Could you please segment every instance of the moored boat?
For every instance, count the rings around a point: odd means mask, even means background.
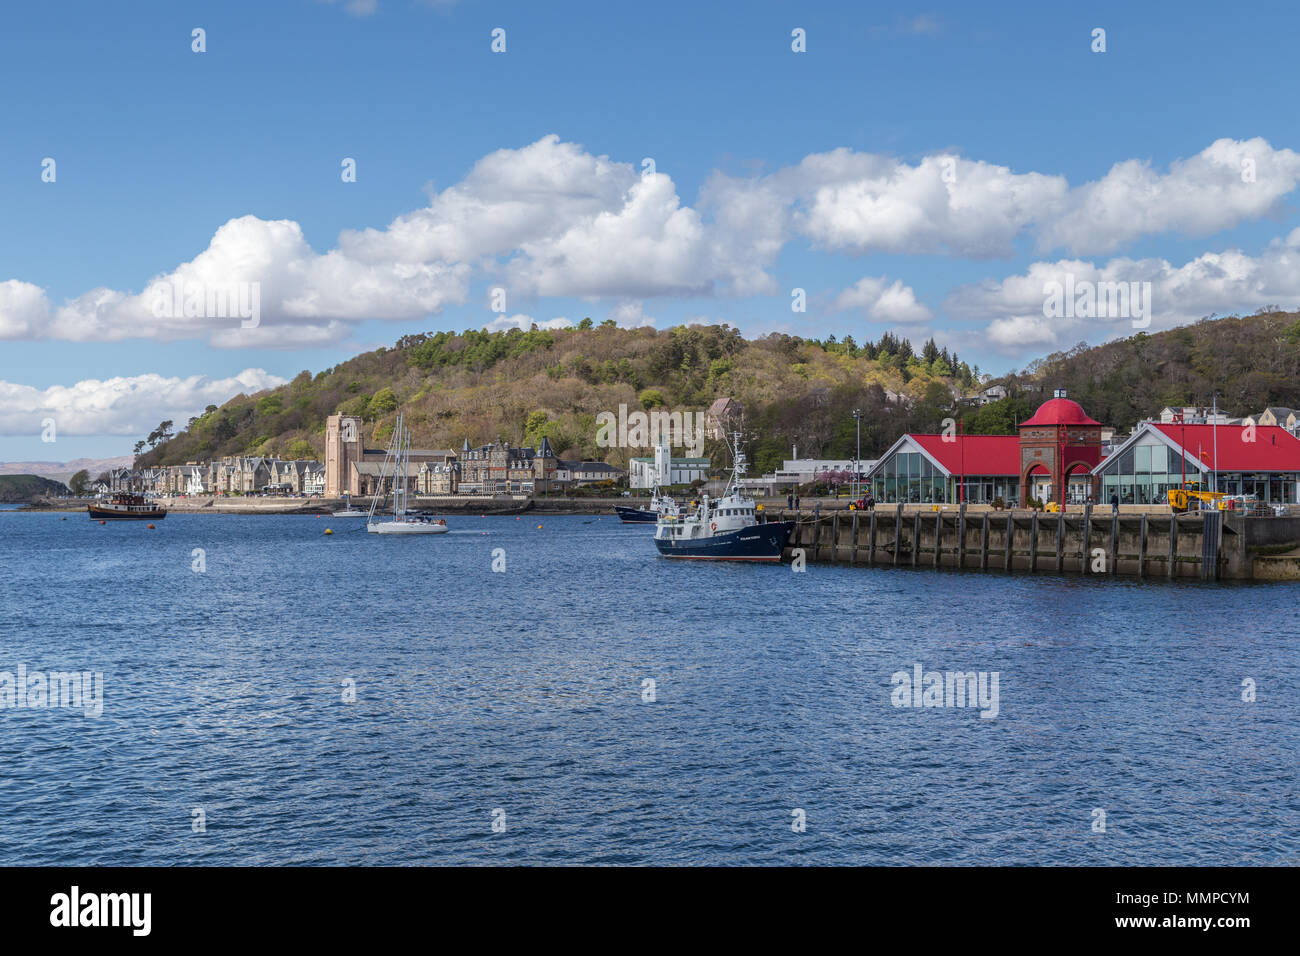
[[[167,512],[165,507],[140,495],[131,493],[116,493],[107,499],[86,505],[91,520],[160,520],[166,517]]]
[[[422,513],[408,511],[407,506],[408,495],[410,436],[404,425],[404,414],[398,413],[394,435],[381,470],[380,485],[382,490],[391,463],[392,467],[393,510],[392,519],[376,519],[376,512],[383,499],[378,495],[373,498],[367,517],[366,532],[380,534],[444,534],[450,531],[445,521]]]
[[[759,523],[755,501],[741,493],[738,480],[745,470],[745,457],[740,450],[739,433],[733,436],[733,466],[731,478],[723,495],[715,501],[703,494],[697,509],[685,514],[678,512],[661,515],[656,526],[655,545],[663,557],[682,559],[779,562],[795,522]]]
[[[638,508],[633,508],[625,506],[614,506],[615,513],[619,516],[622,523],[654,524],[663,514],[677,513],[678,507],[674,499],[660,492],[657,484],[653,489],[649,506],[642,506]]]

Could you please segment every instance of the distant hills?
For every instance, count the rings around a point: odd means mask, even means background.
[[[99,459],[80,458],[65,462],[22,462],[0,463],[0,475],[31,475],[43,477],[66,484],[71,476],[82,470],[86,470],[92,479],[103,473],[115,468],[130,467],[133,460],[131,455]]]
[[[1,474],[0,479],[0,503],[8,504],[29,502],[36,497],[51,495],[66,495],[70,490],[62,483],[34,475],[21,475]]]
[[[1024,371],[1000,378],[1011,390],[1032,389],[1050,396],[1052,388],[1064,388],[1095,420],[1124,429],[1168,406],[1210,406],[1212,393],[1218,392],[1218,406],[1237,418],[1256,413],[1271,405],[1300,409],[1300,313],[1270,309],[1245,317],[1208,318],[1187,326],[1152,334],[1142,333],[1095,347],[1079,346],[1032,362]]]

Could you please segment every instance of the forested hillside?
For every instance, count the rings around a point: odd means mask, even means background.
[[[1300,407],[1300,313],[1269,310],[1245,317],[1208,318],[1191,325],[1150,335],[1141,332],[1125,339],[1095,347],[1079,346],[1038,360],[1019,373],[999,379],[1015,389],[1031,389],[1022,407],[1027,409],[1052,388],[1062,387],[1098,421],[1124,429],[1168,406],[1211,405],[1212,393],[1218,392],[1218,406],[1236,418],[1258,412],[1267,406]]]
[[[304,370],[287,385],[255,395],[241,395],[219,408],[213,405],[175,434],[174,422],[164,422],[137,449],[140,464],[175,464],[238,453],[323,458],[325,418],[336,411],[361,416],[367,424],[366,442],[379,446],[391,435],[396,411],[404,408],[418,447],[459,447],[466,438],[473,445],[501,439],[530,444],[547,435],[556,450],[626,465],[628,451],[597,448],[595,416],[625,404],[632,408],[703,409],[723,395],[745,405],[745,431],[757,438],[749,451],[756,469],[777,468],[796,443],[801,456],[851,457],[854,449],[853,408],[863,410],[862,446],[864,457],[889,445],[903,429],[936,429],[958,393],[974,387],[977,371],[931,341],[915,352],[910,342],[887,333],[879,342],[858,345],[852,339],[819,341],[777,334],[749,341],[727,325],[628,329],[586,320],[572,329],[418,334],[315,374]]]

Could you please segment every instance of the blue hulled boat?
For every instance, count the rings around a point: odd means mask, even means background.
[[[655,545],[663,557],[683,559],[779,562],[795,522],[759,523],[754,500],[741,494],[738,481],[745,468],[745,457],[740,450],[738,433],[733,440],[733,465],[732,475],[724,495],[715,501],[704,495],[695,511],[662,514],[656,524]]]

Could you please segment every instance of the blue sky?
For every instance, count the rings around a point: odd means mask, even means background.
[[[247,2],[44,3],[9,8],[0,35],[0,216],[0,461],[124,454],[164,416],[182,421],[210,402],[326,366],[414,331],[612,316],[624,324],[728,321],[748,333],[934,336],[986,372],[1002,372],[1055,349],[1132,333],[1128,316],[1056,321],[1043,316],[1043,284],[1068,272],[1076,281],[1151,281],[1151,330],[1270,303],[1300,306],[1300,237],[1293,193],[1300,179],[1294,8],[1281,4],[1142,3],[1038,4],[680,3]],[[143,304],[156,279],[171,276],[179,283],[259,282],[261,324],[249,333],[223,315],[156,323]],[[489,310],[489,289],[506,289],[505,312]],[[807,312],[791,312],[793,288],[807,290]],[[506,30],[506,52],[491,51],[493,28]],[[340,163],[355,158],[356,182],[342,182]],[[192,52],[192,29],[206,30],[206,52]],[[792,29],[806,30],[806,52],[792,52]],[[1094,28],[1105,29],[1106,52],[1092,51]],[[55,421],[57,442],[41,442],[44,421]],[[55,181],[42,182],[43,159],[55,160]]]

